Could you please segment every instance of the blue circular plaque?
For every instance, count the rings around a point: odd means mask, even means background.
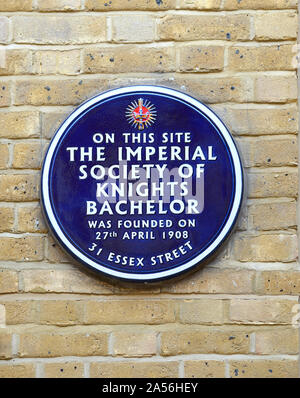
[[[243,175],[241,161],[234,141],[225,125],[209,108],[194,98],[173,89],[154,86],[133,86],[111,90],[86,101],[72,113],[59,128],[49,146],[42,169],[42,204],[48,223],[58,241],[76,260],[105,275],[129,281],[151,282],[173,277],[194,268],[209,258],[220,246],[229,235],[236,221],[241,205],[243,190]]]

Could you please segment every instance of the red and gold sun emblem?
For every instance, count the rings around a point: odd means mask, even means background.
[[[129,123],[136,128],[140,130],[144,130],[150,126],[155,122],[156,118],[156,109],[154,105],[148,100],[144,101],[141,97],[138,101],[133,101],[128,107],[126,111],[126,117]]]

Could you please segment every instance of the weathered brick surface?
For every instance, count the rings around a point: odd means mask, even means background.
[[[71,332],[59,332],[56,330],[52,330],[52,332],[28,333],[24,333],[20,335],[19,355],[24,358],[29,357],[49,357],[72,356],[96,356],[107,355],[108,345],[108,334],[101,332],[92,332],[88,331],[79,333],[75,329]]]
[[[295,69],[292,62],[294,55],[292,44],[285,44],[273,45],[268,44],[264,45],[259,45],[255,46],[251,45],[240,45],[234,46],[229,49],[229,56],[228,65],[230,69],[237,71],[279,71],[283,70],[287,71]]]
[[[215,329],[193,329],[190,328],[182,330],[161,332],[161,355],[166,356],[188,354],[202,354],[204,353],[213,354],[217,353],[222,354],[248,354],[250,351],[250,335],[246,332],[235,331],[233,330],[228,332]]]
[[[215,110],[223,119],[234,134],[255,136],[260,135],[269,135],[293,133],[293,134],[297,132],[297,119],[298,119],[296,106],[292,105],[279,106],[270,106],[266,107],[249,105],[245,107],[240,107],[236,106],[234,107],[217,105],[213,106]]]
[[[180,302],[179,314],[179,318],[182,323],[193,324],[222,324],[224,320],[224,305],[223,300],[211,299],[207,299],[195,300],[191,299]]]
[[[245,235],[237,237],[234,243],[234,255],[239,261],[246,262],[252,261],[271,262],[277,261],[280,262],[289,262],[296,261],[298,253],[297,237],[296,235],[284,234],[279,235],[273,234],[265,234],[263,235]]]
[[[27,49],[1,49],[0,55],[1,59],[0,66],[0,75],[20,75],[24,74],[26,75],[32,73],[32,52]]]
[[[0,113],[1,122],[0,133],[0,138],[34,138],[39,137],[40,133],[40,128],[39,111],[4,111]]]
[[[297,36],[297,12],[291,12],[279,13],[268,13],[262,14],[255,16],[254,22],[255,26],[255,39],[263,41],[272,40],[286,40],[295,39]]]
[[[247,167],[267,167],[294,166],[298,164],[298,152],[297,139],[292,136],[291,137],[282,139],[274,137],[262,138],[256,138],[239,141],[243,155],[244,165]]]
[[[9,146],[6,144],[0,144],[0,169],[4,169],[8,168],[9,164]]]
[[[12,357],[12,336],[11,334],[0,331],[0,359],[11,359]]]
[[[114,287],[102,281],[90,274],[83,273],[82,270],[24,270],[21,274],[23,279],[24,289],[26,292],[39,293],[76,293],[99,294],[112,294],[114,291]]]
[[[28,363],[24,364],[6,364],[4,363],[0,365],[0,378],[34,378],[36,374],[35,367],[35,365],[33,364]]]
[[[122,15],[112,16],[112,35],[113,41],[118,42],[136,42],[141,43],[146,42],[150,42],[154,41],[155,37],[155,19],[151,16],[139,14],[133,15],[129,15],[126,14]]]
[[[300,289],[300,275],[299,271],[263,271],[260,275],[258,279],[257,286],[257,290],[259,294],[272,295],[299,295]]]
[[[156,10],[161,11],[169,9],[176,9],[176,0],[152,1],[154,0],[116,0],[112,1],[92,0],[85,0],[85,6],[87,10],[96,11],[103,11],[136,10]]]
[[[11,293],[18,292],[18,275],[17,271],[1,269],[3,270],[0,270],[0,293]]]
[[[70,75],[78,75],[81,71],[81,51],[76,49],[74,50],[70,50],[60,51],[50,50],[34,51],[31,56],[32,56],[32,72],[36,74],[47,75],[57,74]]]
[[[236,40],[250,40],[250,17],[246,15],[214,16],[216,15],[183,15],[177,14],[175,15],[167,15],[159,21],[158,30],[159,38],[163,40],[174,40],[178,41],[195,40],[212,40],[210,39],[223,40],[229,39]]]
[[[296,171],[290,169],[283,172],[279,172],[261,173],[263,172],[249,173],[248,175],[249,193],[249,197],[253,198],[276,197],[288,197],[297,198],[297,185],[298,175]]]
[[[239,378],[293,378],[298,377],[299,366],[296,360],[291,360],[284,359],[280,360],[236,360],[230,361],[230,376],[234,378],[238,377]]]
[[[44,153],[44,147],[43,143],[39,141],[37,142],[30,141],[25,143],[15,143],[13,151],[13,161],[12,166],[17,169],[40,169],[41,167],[43,157]]]
[[[116,300],[112,301],[94,302],[88,302],[86,305],[86,319],[85,323],[90,324],[160,324],[174,322],[175,320],[175,303],[171,301],[165,300],[155,301],[157,300],[126,300],[122,301]]]
[[[296,201],[292,201],[286,202],[261,203],[249,206],[249,218],[255,230],[279,230],[291,228],[296,228],[297,222],[296,205]]]
[[[43,238],[44,237],[27,235],[22,237],[0,237],[0,260],[29,261],[38,261],[42,260],[44,256],[43,249],[44,245]]]
[[[157,350],[157,336],[155,332],[131,332],[117,332],[113,334],[113,355],[119,356],[130,357],[141,357],[152,356],[156,354]]]
[[[219,71],[223,70],[224,64],[224,47],[218,46],[190,46],[186,46],[180,47],[179,54],[180,57],[179,70],[183,72],[200,72]]]
[[[282,299],[232,299],[230,305],[229,316],[229,320],[236,323],[242,323],[249,324],[247,323],[268,324],[291,324],[293,315],[292,308],[297,302],[296,300]]]
[[[266,10],[273,9],[279,9],[277,10],[284,9],[290,9],[297,8],[297,0],[264,0],[263,2],[259,0],[245,0],[238,2],[240,1],[232,0],[225,0],[224,7],[224,8],[229,10],[248,9],[262,9]]]
[[[292,329],[279,329],[275,331],[271,329],[263,330],[255,332],[255,352],[262,355],[271,354],[271,355],[278,354],[289,354],[291,355],[299,353],[298,344],[298,332],[296,328]]]
[[[3,201],[21,202],[37,200],[39,197],[39,176],[36,174],[4,174],[0,176],[0,200]]]
[[[0,11],[31,11],[32,9],[32,0],[1,0],[0,3]]]
[[[84,376],[84,366],[82,363],[76,362],[62,362],[57,363],[48,363],[44,365],[44,377],[49,378],[83,378]]]
[[[185,377],[190,378],[225,378],[225,363],[220,361],[210,360],[190,360],[184,362],[184,373]]]
[[[145,378],[177,378],[179,374],[179,370],[178,369],[179,363],[175,361],[139,362],[125,362],[100,362],[91,364],[91,377],[96,378],[105,378],[114,377],[118,378],[122,377],[127,378]]]
[[[41,16],[31,16],[26,15],[22,16],[12,16],[14,42],[19,43],[48,44],[67,44],[90,43],[97,43],[105,41],[106,35],[106,26],[105,19],[102,15],[98,16],[94,15],[68,16],[57,16],[47,15]]]
[[[107,89],[107,83],[104,79],[70,79],[62,80],[58,79],[50,82],[48,79],[20,80],[16,83],[16,96],[15,100],[17,105],[22,105],[26,104],[39,106],[40,105],[65,105],[78,104],[99,92]]]
[[[251,294],[253,291],[253,285],[255,272],[248,270],[240,271],[242,270],[232,270],[204,269],[196,273],[177,282],[171,282],[162,287],[162,291],[175,294],[194,293],[203,293],[220,294],[224,293],[231,294]]]
[[[81,0],[38,0],[38,9],[41,11],[77,11],[81,9]]]
[[[127,73],[138,72],[170,72],[175,71],[175,49],[171,47],[161,46],[162,47],[152,46],[131,46],[122,46],[117,48],[113,46],[100,48],[86,48],[84,55],[84,71],[87,73]]]
[[[0,0],[0,216],[0,377],[47,377],[51,378],[112,377],[298,377],[298,324],[300,277],[298,261],[298,162],[297,19],[297,0],[110,0]],[[78,264],[60,248],[49,232],[41,211],[40,196],[40,169],[48,143],[66,117],[83,101],[108,89],[137,84],[146,84],[170,87],[187,93],[212,107],[236,138],[245,168],[245,198],[238,223],[230,238],[211,263],[187,276],[151,286],[125,284],[105,280]]]
[[[25,207],[18,207],[17,213],[18,221],[18,225],[17,230],[18,232],[45,233],[47,232],[47,228],[40,206],[35,204],[36,205],[29,205]]]

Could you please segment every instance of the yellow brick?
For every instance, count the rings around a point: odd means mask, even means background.
[[[78,75],[81,71],[81,50],[74,50],[54,51],[49,50],[35,51],[33,55],[33,72],[37,74],[47,74]]]
[[[84,366],[82,363],[74,362],[64,362],[60,363],[46,363],[44,366],[44,377],[49,378],[83,378],[84,376]]]
[[[111,294],[115,291],[113,286],[103,282],[94,276],[75,269],[73,270],[23,270],[22,275],[24,288],[24,292],[43,293],[53,292],[58,293],[76,293],[99,294]]]
[[[59,263],[66,263],[72,261],[72,259],[57,243],[52,237],[49,237],[46,241],[46,257],[50,262]]]
[[[202,269],[190,276],[186,277],[179,281],[168,284],[162,286],[162,292],[166,292],[176,294],[180,294],[185,293],[189,294],[193,293],[232,294],[249,294],[253,292],[253,281],[255,274],[255,272],[249,270],[245,271],[218,269]]]
[[[205,10],[216,10],[220,9],[221,5],[221,0],[206,0],[205,2],[202,0],[180,0],[179,5],[181,10],[182,9],[186,9]]]
[[[248,193],[249,197],[253,198],[272,197],[297,197],[297,172],[293,171],[287,171],[285,172],[257,173],[249,173],[248,178],[248,184],[249,189]]]
[[[179,75],[175,77],[174,87],[183,91],[187,91],[191,95],[196,96],[201,101],[205,103],[239,102],[248,102],[252,97],[252,91],[251,84],[247,77],[220,77],[214,76],[213,78],[204,76],[200,78],[196,75]]]
[[[47,228],[41,210],[40,205],[30,205],[25,207],[21,207],[17,209],[18,219],[18,226],[17,228],[18,232],[28,232],[35,233],[33,232],[43,233],[47,233]]]
[[[298,354],[298,330],[294,328],[295,329],[282,329],[276,328],[276,330],[273,329],[263,330],[255,332],[255,353],[264,355],[287,354]]]
[[[85,50],[84,59],[84,71],[88,73],[107,73],[156,72],[168,72],[175,70],[175,50],[171,47],[161,47],[135,46],[130,45],[126,46],[121,46],[97,48],[90,48]]]
[[[140,15],[142,14],[130,15],[125,15],[112,16],[112,35],[113,41],[118,42],[151,42],[155,40],[155,19],[148,15]]]
[[[11,302],[1,302],[5,306],[6,316],[6,322],[8,325],[25,324],[38,323],[38,301],[15,301]]]
[[[81,0],[38,0],[38,7],[39,11],[76,11],[81,9]]]
[[[170,330],[161,333],[161,355],[166,356],[176,355],[195,354],[246,354],[250,352],[250,336],[246,332],[234,331],[223,331],[212,328],[208,329],[195,329],[187,328],[183,330],[170,331]]]
[[[223,300],[213,299],[196,299],[198,300],[191,299],[189,300],[187,299],[180,302],[179,317],[181,323],[194,324],[222,324],[224,319],[223,318]]]
[[[0,138],[32,138],[39,137],[40,131],[39,112],[35,111],[13,111],[4,111],[0,112],[1,125],[0,132]]]
[[[58,326],[74,325],[82,323],[83,317],[83,303],[76,301],[69,301],[54,300],[50,301],[40,301],[40,324],[60,325]]]
[[[263,360],[238,360],[230,361],[230,373],[231,377],[248,378],[298,378],[298,368],[299,368],[297,360],[290,360],[286,359],[278,360],[269,360],[265,359]]]
[[[8,168],[9,160],[9,146],[6,144],[0,144],[0,169],[4,169]]]
[[[134,331],[128,332],[122,331],[124,332],[119,332],[113,333],[113,355],[128,357],[140,357],[151,356],[156,354],[156,332],[146,332]]]
[[[32,9],[32,0],[0,0],[0,11],[31,11]]]
[[[44,246],[43,237],[39,236],[27,236],[18,238],[10,237],[0,237],[0,260],[30,261],[38,261],[42,260],[44,256],[43,249]]]
[[[97,43],[105,41],[106,33],[106,24],[104,16],[87,15],[75,16],[71,15],[61,16],[46,15],[40,16],[24,16],[13,16],[12,18],[14,35],[14,42],[19,43],[48,44],[67,44],[72,43],[76,44],[83,43]]]
[[[3,44],[7,44],[9,41],[9,18],[8,18],[4,16],[0,16],[0,43]]]
[[[35,376],[35,366],[32,364],[27,363],[25,364],[1,364],[0,367],[0,378],[34,378]]]
[[[257,230],[276,230],[292,228],[296,228],[297,222],[297,214],[296,202],[276,202],[272,203],[264,203],[253,205],[249,207],[249,217],[251,221],[253,228]]]
[[[248,40],[250,37],[250,20],[248,15],[223,15],[219,16],[211,15],[194,15],[178,14],[176,15],[167,15],[160,20],[158,24],[158,34],[161,40],[174,40],[178,41],[193,40],[210,40],[214,39],[225,40]]]
[[[244,108],[216,105],[215,104],[214,109],[227,125],[233,133],[241,135],[256,135],[297,133],[297,121],[298,117],[296,107],[293,103],[292,105],[270,106],[266,107],[260,106],[252,106],[250,105]]]
[[[297,235],[284,234],[278,235],[273,234],[271,235],[261,235],[255,236],[251,235],[245,236],[239,236],[235,239],[233,248],[235,257],[238,261],[247,262],[289,262],[296,261],[298,253],[297,248]]]
[[[67,105],[78,104],[106,89],[108,84],[107,80],[101,79],[86,79],[82,80],[76,79],[61,79],[53,80],[36,78],[35,80],[20,80],[16,82],[16,104],[20,105],[24,104],[37,105]]]
[[[12,357],[12,334],[7,333],[3,332],[0,329],[0,360],[13,358]],[[1,373],[1,369],[0,371]]]
[[[274,270],[274,271],[263,271],[258,279],[258,283],[257,290],[259,294],[280,295],[299,295],[300,289],[300,272],[296,271],[279,271]]]
[[[45,139],[51,139],[58,128],[71,112],[71,109],[68,113],[68,111],[54,112],[53,111],[49,112],[43,112],[41,113],[42,125],[42,138]]]
[[[203,46],[188,45],[179,48],[180,59],[179,68],[180,71],[189,72],[200,72],[219,71],[223,70],[224,64],[224,47],[218,46]]]
[[[13,168],[20,169],[40,169],[44,153],[44,149],[45,147],[42,142],[38,141],[26,141],[28,142],[17,143],[14,145],[13,154]]]
[[[225,363],[220,361],[210,360],[205,361],[203,360],[194,360],[190,361],[184,361],[184,373],[185,377],[190,378],[225,378]]]
[[[242,149],[244,164],[247,167],[265,167],[294,166],[298,164],[298,147],[296,137],[281,139],[275,137],[261,138],[262,137],[239,141],[240,147]]]
[[[53,329],[53,332],[42,332],[22,333],[20,336],[20,340],[19,357],[50,357],[73,356],[96,356],[107,355],[108,347],[108,334],[103,332],[92,332],[88,331],[80,333],[75,331],[71,332],[61,332]]]
[[[228,68],[233,71],[272,71],[285,70],[289,71],[295,69],[292,61],[295,54],[293,50],[293,44],[268,45],[253,46],[247,45],[242,46],[238,45],[234,46],[229,49],[229,53]]]
[[[293,315],[292,309],[295,304],[297,304],[297,300],[279,299],[271,299],[232,299],[230,302],[230,311],[229,318],[232,322],[250,324],[252,323],[257,324],[291,324]]]
[[[256,15],[254,19],[255,35],[255,39],[263,41],[270,40],[289,40],[297,38],[297,13],[292,11],[288,12],[280,12],[282,13],[275,12],[267,13]]]
[[[91,301],[86,303],[86,324],[160,324],[174,322],[175,320],[175,303],[168,300],[127,300],[125,299],[121,301],[119,300],[100,301],[102,302]]]
[[[244,0],[240,1],[232,0],[225,0],[224,7],[224,8],[229,10],[246,9],[282,9],[297,8],[297,0],[262,0],[264,1],[258,0]]]
[[[203,74],[200,79],[196,73],[187,73],[183,74],[177,74],[173,77],[167,77],[162,75],[146,80],[139,77],[119,77],[109,84],[112,87],[117,87],[129,85],[146,84],[151,84],[164,86],[187,92],[189,94],[197,98],[204,103],[213,104],[228,102],[238,102],[238,103],[251,101],[253,100],[252,83],[248,76],[228,77],[218,77],[218,75],[214,75],[214,77],[210,77],[209,74]],[[228,110],[229,106],[228,104],[222,112],[224,113]]]
[[[32,73],[32,55],[30,50],[20,49],[7,49],[5,50],[1,50],[0,55],[0,75],[11,75],[28,74]]]
[[[17,201],[15,202],[24,201],[28,201],[37,200],[39,197],[39,176],[35,174],[23,174],[17,175],[0,175],[0,200],[5,201]]]
[[[158,361],[156,362],[103,362],[91,363],[90,374],[92,378],[158,378],[175,378],[179,377],[178,369],[179,363],[174,361]]]
[[[15,271],[11,270],[1,269],[0,272],[0,293],[9,293],[18,292],[18,273]]]
[[[297,99],[297,79],[295,75],[291,76],[278,76],[267,75],[263,76],[260,76],[254,79],[254,101],[256,102],[277,103],[293,101]]]
[[[86,9],[92,11],[103,11],[126,10],[142,10],[140,11],[149,10],[158,10],[176,9],[176,0],[165,0],[161,1],[157,0],[114,0],[110,1],[100,0],[86,0],[85,5]]]
[[[2,81],[1,83],[0,81],[0,107],[6,107],[11,105],[11,83],[6,81],[7,82]]]

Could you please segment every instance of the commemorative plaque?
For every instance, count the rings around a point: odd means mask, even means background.
[[[81,263],[108,276],[130,281],[152,282],[170,278],[191,270],[210,258],[229,235],[236,221],[241,205],[243,190],[243,172],[238,150],[226,126],[208,107],[188,95],[172,89],[155,86],[132,86],[112,90],[101,94],[85,102],[72,113],[59,128],[49,146],[42,169],[42,202],[45,215],[51,230],[62,247]]]

